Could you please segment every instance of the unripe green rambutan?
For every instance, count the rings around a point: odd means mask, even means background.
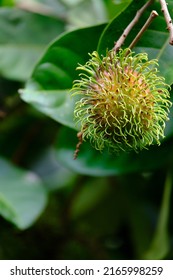
[[[81,70],[80,79],[75,81],[73,88],[74,94],[80,95],[79,101],[77,101],[74,112],[76,121],[80,123],[83,141],[88,138],[96,149],[101,151],[106,147],[116,152],[133,150],[138,151],[152,144],[160,144],[160,138],[164,137],[164,133],[165,123],[168,119],[168,114],[171,103],[168,99],[169,95],[168,87],[165,83],[163,78],[158,75],[157,65],[157,60],[148,60],[147,54],[143,53],[135,54],[130,49],[121,50],[116,54],[113,50],[108,52],[106,56],[101,59],[97,52],[93,52],[89,61],[83,66],[79,66],[77,69]]]

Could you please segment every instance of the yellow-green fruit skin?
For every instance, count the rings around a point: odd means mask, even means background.
[[[100,57],[97,52],[93,52],[90,56],[90,60],[83,66],[76,68],[81,71],[79,80],[75,80],[72,91],[80,98],[76,103],[74,114],[76,122],[80,124],[83,140],[89,139],[94,147],[101,151],[106,147],[110,150],[116,152],[134,150],[139,151],[155,143],[160,144],[160,139],[164,137],[165,122],[168,120],[168,115],[170,106],[168,86],[166,85],[163,77],[159,76],[157,68],[158,66],[157,60],[148,60],[147,53],[142,53],[136,54],[129,49],[119,50],[117,54],[113,51],[109,51],[105,57]]]

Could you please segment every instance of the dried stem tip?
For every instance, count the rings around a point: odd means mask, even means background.
[[[107,53],[106,57],[100,58],[97,52],[93,52],[89,61],[83,66],[77,68],[83,72],[80,75],[80,79],[74,82],[73,90],[80,98],[75,107],[75,115],[76,121],[80,123],[83,141],[88,138],[97,150],[102,150],[107,147],[116,152],[132,150],[138,151],[152,144],[156,143],[160,144],[160,138],[164,137],[165,120],[168,120],[168,114],[171,103],[168,99],[169,93],[163,78],[158,76],[157,61],[153,60],[148,61],[147,53],[134,54],[130,49],[125,49],[116,54],[114,50]]]

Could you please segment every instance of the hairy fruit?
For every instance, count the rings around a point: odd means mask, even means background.
[[[74,94],[80,96],[76,104],[74,113],[76,121],[80,123],[82,136],[83,140],[89,139],[94,147],[101,151],[106,147],[116,152],[133,150],[138,151],[155,143],[160,144],[160,139],[164,137],[164,133],[165,123],[168,119],[168,114],[170,106],[168,86],[164,83],[164,78],[158,75],[157,65],[157,60],[148,60],[148,55],[144,53],[134,54],[129,48],[115,53],[113,50],[108,52],[106,56],[101,58],[97,52],[93,52],[89,61],[84,66],[80,66],[76,69],[81,70],[80,79],[75,81],[73,87]]]

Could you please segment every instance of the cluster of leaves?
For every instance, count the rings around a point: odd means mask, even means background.
[[[89,143],[83,143],[78,159],[74,161],[73,156],[77,140],[76,136],[77,130],[73,117],[75,101],[69,94],[73,81],[77,78],[76,65],[85,63],[89,58],[88,54],[95,50],[102,54],[114,44],[144,1],[132,0],[121,1],[103,0],[58,0],[22,1],[2,0],[0,10],[0,118],[0,214],[15,225],[15,229],[2,219],[1,239],[5,241],[0,246],[1,258],[93,258],[172,258],[171,243],[173,235],[173,225],[169,219],[171,195],[171,179],[173,155],[173,119],[171,110],[169,121],[166,125],[165,138],[161,146],[155,146],[138,154],[132,152],[115,157],[106,152],[100,153],[92,148]],[[161,14],[152,24],[135,48],[136,52],[147,52],[150,58],[158,58],[160,67],[160,72],[170,86],[173,82],[173,48],[168,44],[169,38],[164,19],[160,11],[159,2],[155,1],[154,8]],[[128,46],[149,15],[149,8],[128,37],[124,46]],[[10,246],[22,248],[21,253],[11,252]],[[168,0],[169,8],[173,18],[173,2]],[[24,249],[25,241],[32,250]],[[12,235],[9,240],[6,231]],[[50,244],[47,248],[45,240]],[[41,218],[34,224],[41,214]],[[27,6],[26,1],[32,4]]]

